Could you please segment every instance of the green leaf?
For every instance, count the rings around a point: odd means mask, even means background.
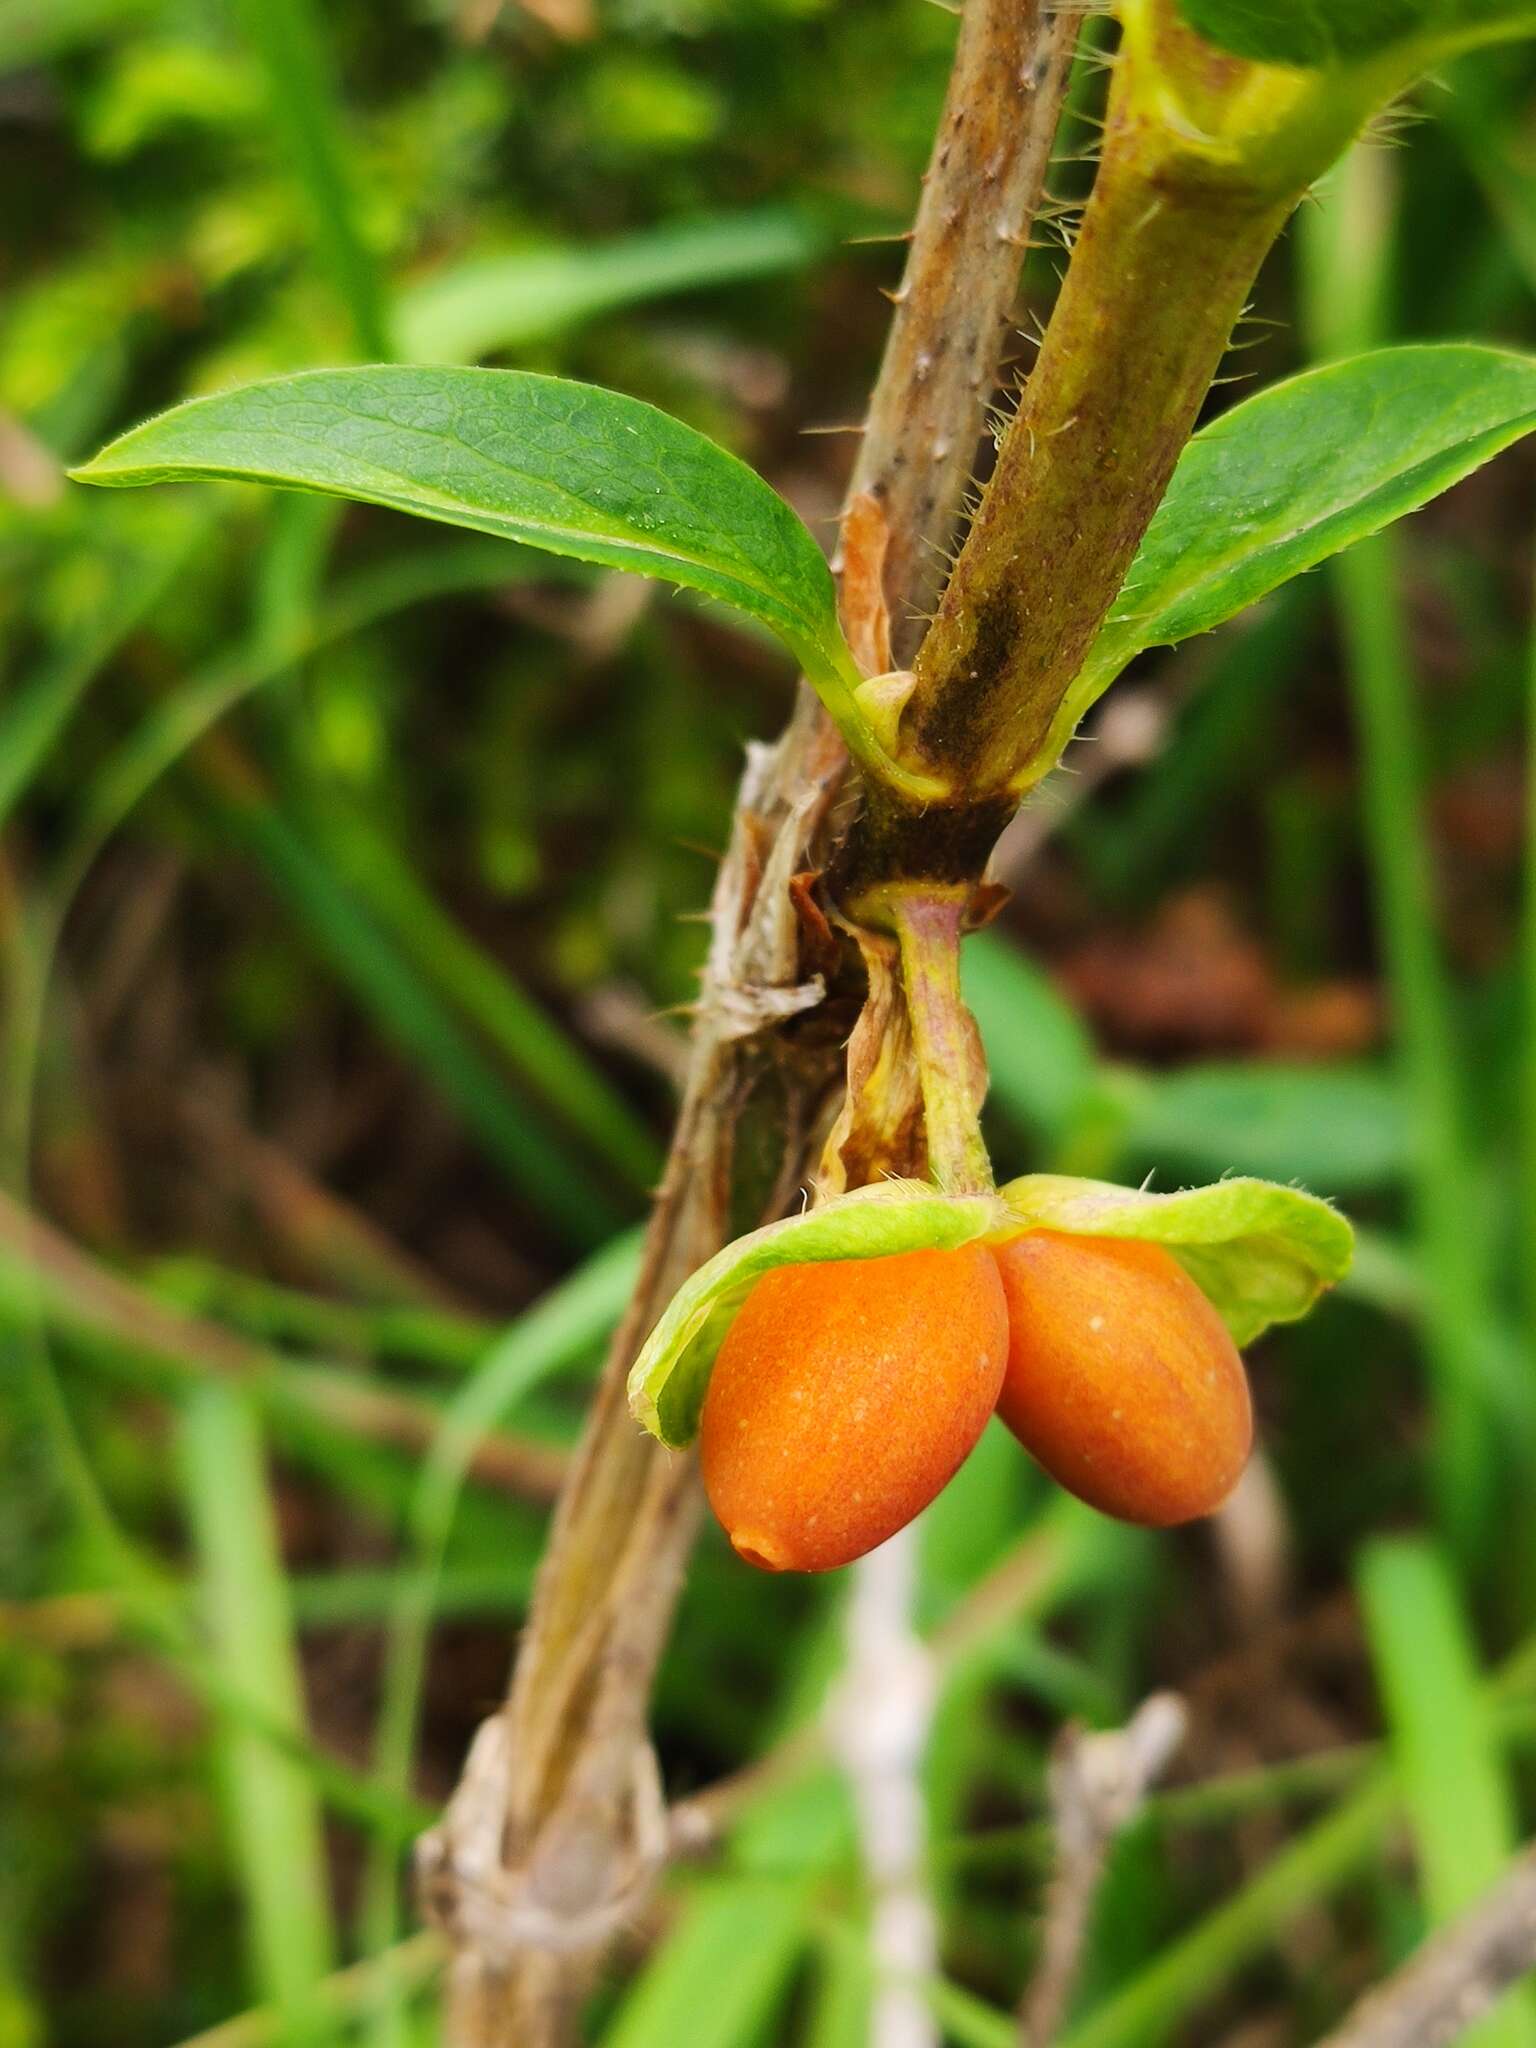
[[[868,757],[865,728],[851,695],[860,678],[840,631],[832,574],[810,533],[783,500],[747,466],[693,429],[641,401],[582,383],[513,370],[389,366],[307,372],[188,402],[125,433],[72,475],[79,481],[111,486],[222,479],[291,487],[373,503],[611,567],[652,575],[727,603],[770,627],[788,645],[858,750]]]
[[[1345,64],[1374,58],[1398,45],[1424,45],[1427,62],[1455,48],[1515,36],[1536,27],[1536,8],[1527,0],[1178,0],[1180,12],[1188,23],[1217,46],[1252,59],[1312,68]]]
[[[810,1995],[806,2037],[809,2048],[866,2048],[870,2038],[872,1999],[871,1967],[865,1947],[823,1939],[817,1947],[815,1977]]]
[[[1268,389],[1211,423],[1189,443],[1128,577],[1124,591],[1074,684],[1043,756],[1053,761],[1081,716],[1137,653],[1208,631],[1295,576],[1422,505],[1536,427],[1536,358],[1466,343],[1384,349],[1308,372]]]
[[[1297,1320],[1348,1270],[1354,1237],[1349,1223],[1326,1203],[1299,1190],[1253,1179],[1231,1179],[1200,1189],[1162,1195],[1064,1176],[1041,1174],[1013,1181],[1001,1191],[1019,1227],[1156,1242],[1166,1246],[1213,1301],[1239,1346],[1251,1342],[1273,1323]]]
[[[678,1448],[693,1440],[713,1361],[737,1311],[757,1280],[778,1266],[834,1260],[875,1258],[917,1250],[958,1248],[1006,1227],[1006,1213],[994,1196],[949,1197],[922,1183],[891,1181],[860,1189],[807,1212],[764,1227],[733,1242],[696,1271],[675,1296],[639,1354],[629,1379],[629,1402],[635,1417],[664,1443]]]

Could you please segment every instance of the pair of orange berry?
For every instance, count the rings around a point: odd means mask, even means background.
[[[1243,1362],[1214,1307],[1172,1255],[1155,1244],[1036,1230],[1001,1245],[782,1267],[759,1279],[735,1319],[719,1353],[703,1406],[700,1443],[705,1488],[714,1511],[740,1556],[763,1569],[821,1571],[849,1563],[893,1535],[936,1496],[968,1455],[994,1411],[1058,1483],[1108,1515],[1152,1526],[1169,1526],[1214,1511],[1236,1485],[1252,1445],[1252,1414]]]

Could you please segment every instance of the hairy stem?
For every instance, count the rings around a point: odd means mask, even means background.
[[[1136,53],[1126,53],[1112,90],[1103,160],[1045,342],[963,551],[916,663],[917,684],[903,720],[903,734],[920,759],[976,796],[1024,786],[1050,764],[1044,753],[1060,704],[1120,588],[1192,428],[1259,266],[1294,203],[1211,171],[1169,136],[1144,92]]]

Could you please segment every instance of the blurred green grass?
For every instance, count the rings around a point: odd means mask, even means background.
[[[129,504],[63,489],[60,464],[161,402],[264,371],[390,353],[479,354],[604,380],[678,410],[752,457],[815,523],[835,513],[848,443],[798,431],[857,419],[900,251],[848,240],[905,228],[953,25],[922,0],[614,0],[567,40],[522,8],[0,0],[0,173],[16,195],[0,334],[0,1132],[0,1447],[0,2046],[430,2040],[431,1943],[405,1940],[404,1853],[498,1692],[539,1551],[546,1476],[570,1449],[664,1137],[706,898],[744,740],[781,722],[790,681],[777,657],[694,610],[388,519],[215,492]],[[1238,1169],[1303,1180],[1359,1217],[1365,1255],[1342,1297],[1254,1360],[1267,1452],[1281,1492],[1283,1593],[1257,1601],[1206,1535],[1153,1542],[1055,1500],[995,1431],[924,1524],[918,1609],[945,1666],[925,1780],[945,1975],[929,1992],[950,2041],[1004,2043],[1037,1925],[1044,1757],[1065,1715],[1111,1724],[1157,1683],[1187,1690],[1195,1723],[1185,1773],[1118,1850],[1069,2042],[1210,2040],[1278,2012],[1301,2040],[1485,1882],[1531,1823],[1536,1687],[1532,1018],[1536,846],[1522,785],[1530,695],[1530,455],[1517,453],[1397,534],[1140,677],[1170,708],[1163,752],[1069,805],[967,972],[992,1059],[998,1163],[1180,1181]],[[1532,60],[1518,49],[1459,67],[1396,152],[1357,157],[1263,279],[1247,368],[1266,375],[1376,338],[1533,338]],[[867,2024],[867,1902],[840,1780],[820,1754],[743,1809],[718,1857],[680,1875],[594,2021],[605,2044],[852,2048]],[[668,1782],[687,1794],[813,1726],[840,1659],[838,1588],[750,1579],[706,1540],[657,1701]],[[1529,2014],[1511,2001],[1485,2038],[1527,2039]]]

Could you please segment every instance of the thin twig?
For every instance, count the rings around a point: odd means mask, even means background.
[[[1134,1817],[1183,1738],[1187,1720],[1182,1702],[1169,1693],[1151,1696],[1122,1731],[1089,1735],[1070,1729],[1058,1746],[1050,1771],[1049,1788],[1057,1864],[1049,1892],[1039,1964],[1021,2009],[1019,2048],[1048,2048],[1065,2018],[1089,1934],[1093,1906],[1111,1846]]]
[[[948,573],[950,551],[1009,334],[1022,257],[1041,201],[1078,25],[1077,12],[1046,13],[1037,0],[972,0],[963,10],[949,89],[849,496],[869,492],[880,503],[891,536],[884,570],[895,660],[905,666],[923,633],[923,622]]]
[[[1429,1939],[1403,1967],[1368,1994],[1319,2048],[1437,2048],[1459,2040],[1513,1985],[1536,1968],[1536,1845],[1531,1845],[1477,1905]]]

